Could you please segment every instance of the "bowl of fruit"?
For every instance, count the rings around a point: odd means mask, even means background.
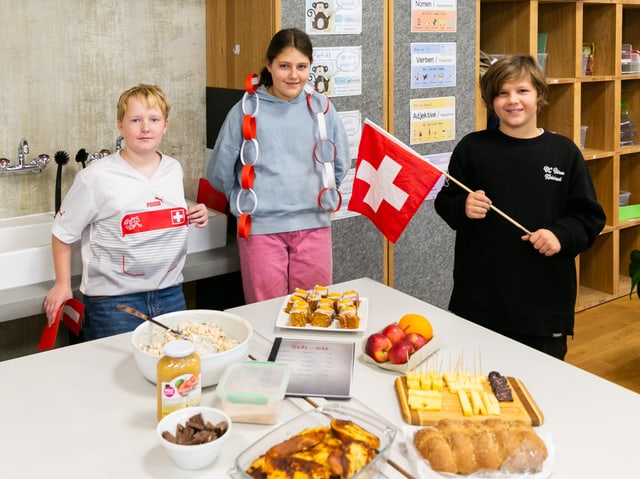
[[[425,316],[417,313],[404,314],[397,322],[390,323],[381,330],[368,336],[363,343],[363,356],[364,360],[381,368],[403,373],[416,367],[439,349],[439,338],[434,335],[432,325]]]

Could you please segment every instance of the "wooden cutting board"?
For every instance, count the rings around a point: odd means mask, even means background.
[[[408,390],[405,376],[401,376],[395,379],[395,388],[405,422],[414,425],[425,426],[434,425],[441,419],[460,419],[483,420],[493,416],[464,416],[457,395],[451,393],[445,388],[442,394],[442,409],[439,411],[411,410],[408,404]],[[513,393],[514,402],[500,402],[500,418],[508,420],[522,420],[534,426],[540,426],[544,420],[544,416],[522,382],[518,378],[507,377]],[[488,382],[485,386],[487,392],[491,392]]]

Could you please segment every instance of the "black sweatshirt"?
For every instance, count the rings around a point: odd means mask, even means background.
[[[560,242],[562,251],[548,258],[535,250],[531,244],[520,239],[524,232],[493,211],[489,211],[485,219],[468,219],[465,214],[465,201],[468,193],[448,180],[435,201],[435,210],[456,232],[454,270],[454,285],[449,307],[453,313],[498,332],[547,336],[557,333],[573,335],[575,301],[577,287],[575,257],[592,245],[605,224],[605,213],[597,201],[591,176],[580,150],[566,137],[548,132],[532,139],[519,139],[507,136],[497,129],[490,129],[466,135],[453,150],[448,173],[472,190],[483,190],[495,206],[532,232],[542,228],[552,231]]]

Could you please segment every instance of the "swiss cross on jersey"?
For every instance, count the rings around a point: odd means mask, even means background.
[[[184,207],[165,209],[127,214],[122,220],[121,225],[122,236],[144,232],[159,230],[177,227],[188,226],[187,211]]]

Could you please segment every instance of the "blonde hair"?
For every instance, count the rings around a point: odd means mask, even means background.
[[[133,87],[122,93],[118,101],[117,108],[117,121],[122,122],[126,113],[127,107],[127,103],[130,98],[134,98],[148,109],[158,107],[162,113],[165,120],[168,119],[170,108],[169,103],[164,93],[158,86],[145,84],[141,84]]]
[[[480,86],[482,98],[488,111],[494,115],[493,102],[500,92],[505,82],[512,82],[524,79],[530,80],[537,93],[537,111],[540,112],[541,108],[548,103],[549,90],[545,77],[536,60],[531,55],[515,54],[504,56],[491,65],[480,79]]]

